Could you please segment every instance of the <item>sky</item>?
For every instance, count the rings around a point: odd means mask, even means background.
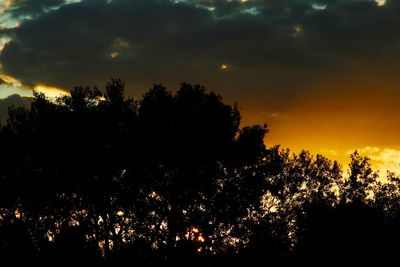
[[[315,154],[321,153],[346,165],[350,153],[355,150],[372,158],[375,167],[381,170],[400,171],[400,142],[397,134],[400,130],[400,86],[400,2],[395,0],[8,0],[0,0],[0,99],[15,94],[30,96],[32,88],[52,96],[66,92],[76,85],[103,85],[112,77],[126,81],[128,95],[138,98],[155,83],[161,83],[172,89],[178,88],[181,82],[199,83],[223,96],[227,103],[239,102],[243,116],[243,125],[267,122],[270,131],[265,141],[268,146],[280,144],[297,152],[304,148]]]

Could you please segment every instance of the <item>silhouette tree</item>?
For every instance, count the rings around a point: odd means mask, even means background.
[[[400,221],[400,179],[396,174],[388,173],[386,181],[379,180],[368,159],[355,152],[351,157],[348,176],[344,176],[340,165],[321,155],[312,156],[307,150],[296,154],[279,147],[266,148],[264,142],[268,129],[266,125],[257,125],[240,128],[241,115],[237,105],[226,105],[218,94],[206,91],[202,86],[183,83],[175,93],[160,85],[155,85],[138,100],[124,97],[124,82],[113,79],[103,89],[75,86],[70,95],[51,100],[39,93],[35,93],[31,108],[10,108],[8,123],[0,128],[0,251],[1,261],[23,265],[29,264],[70,266],[79,264],[113,266],[127,262],[140,266],[178,265],[183,266],[208,266],[258,264],[301,266],[352,264],[374,264],[395,265]]]
[[[251,137],[244,137],[236,140],[240,118],[239,110],[224,104],[221,97],[212,92],[207,94],[202,86],[183,84],[174,96],[162,86],[156,85],[145,95],[140,103],[139,112],[139,119],[140,127],[143,131],[143,144],[146,159],[150,159],[144,164],[151,164],[147,168],[153,191],[161,201],[163,208],[159,208],[158,212],[163,213],[168,230],[168,243],[171,249],[176,246],[176,240],[183,240],[188,231],[193,227],[201,227],[201,231],[211,236],[214,231],[214,222],[206,214],[211,208],[211,204],[219,186],[216,178],[220,169],[220,164],[225,165],[230,163],[238,143],[243,143],[244,138],[251,139]],[[249,152],[247,156],[257,159],[263,154],[263,137],[266,132],[261,126],[255,136],[254,145],[259,149]],[[202,217],[210,219],[207,223],[200,219]],[[237,160],[243,155],[236,153]],[[249,135],[249,129],[244,132]]]
[[[21,219],[15,218],[12,219],[8,218],[7,219],[3,218],[0,225],[0,254],[2,263],[7,263],[19,266],[28,266],[33,259],[36,255],[36,249],[33,237],[29,231],[29,229],[26,224]]]
[[[350,155],[351,161],[349,165],[349,177],[344,181],[340,187],[341,197],[341,201],[344,202],[362,203],[368,201],[368,196],[374,191],[372,191],[378,177],[378,173],[377,173],[372,170],[369,158],[360,156],[357,151]]]

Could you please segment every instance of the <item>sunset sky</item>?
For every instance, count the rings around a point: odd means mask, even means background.
[[[103,85],[111,77],[120,78],[126,82],[128,95],[139,97],[154,83],[161,83],[174,90],[183,82],[200,83],[222,95],[227,103],[239,102],[243,115],[243,125],[266,122],[271,130],[265,141],[268,146],[278,144],[298,152],[303,149],[322,154],[346,164],[349,152],[357,149],[372,158],[376,169],[400,170],[400,105],[400,1],[394,0],[135,0],[0,0],[0,99],[13,94],[31,95],[31,90],[36,89],[52,96],[62,90],[67,91],[77,85]]]

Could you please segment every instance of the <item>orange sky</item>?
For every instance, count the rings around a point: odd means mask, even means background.
[[[270,110],[266,108],[250,105],[242,105],[243,125],[267,122],[270,130],[265,141],[268,146],[279,144],[296,152],[303,150],[308,150],[315,154],[322,154],[339,161],[345,166],[349,163],[349,155],[352,151],[359,150],[363,155],[371,157],[374,166],[382,172],[388,169],[394,171],[400,171],[400,147],[399,139],[400,125],[398,103],[396,93],[396,83],[390,81],[374,80],[374,76],[364,81],[350,81],[346,84],[314,84],[315,88],[312,95],[305,95],[301,97],[297,97],[295,102],[280,110]]]

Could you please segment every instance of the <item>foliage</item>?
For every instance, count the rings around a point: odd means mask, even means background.
[[[266,124],[239,128],[241,115],[238,108],[224,103],[222,97],[213,92],[207,92],[203,86],[183,83],[177,92],[173,93],[161,85],[155,85],[138,100],[124,97],[124,82],[112,79],[103,89],[76,86],[69,95],[53,101],[36,92],[30,109],[10,108],[8,123],[0,129],[1,155],[0,166],[0,254],[6,262],[21,256],[23,261],[44,265],[101,264],[119,264],[130,261],[140,266],[159,265],[199,265],[215,266],[223,264],[240,265],[264,261],[272,264],[311,265],[322,265],[365,262],[366,256],[377,262],[384,254],[387,265],[394,261],[396,239],[400,238],[400,179],[394,174],[388,174],[387,182],[379,182],[367,158],[362,157],[356,152],[352,155],[348,175],[343,176],[341,165],[320,155],[313,156],[307,151],[295,154],[277,147],[266,148],[263,141],[268,131]]]

